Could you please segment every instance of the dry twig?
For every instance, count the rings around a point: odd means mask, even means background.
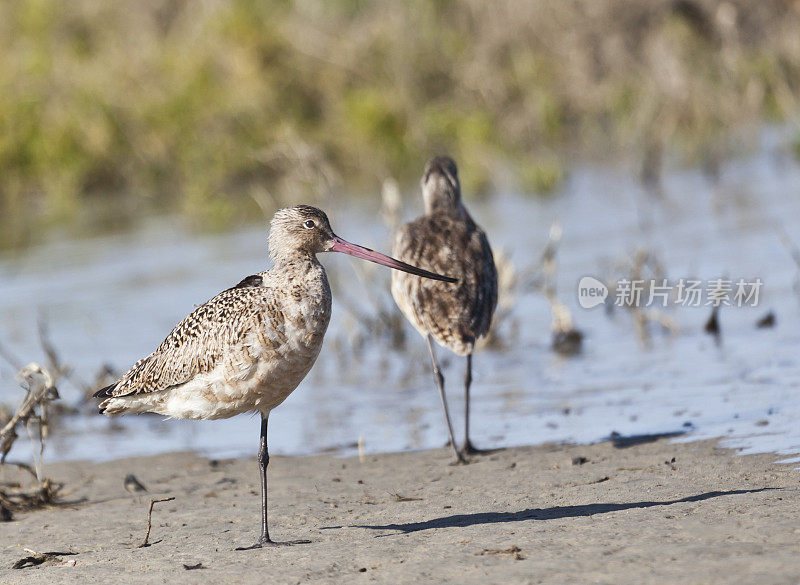
[[[662,282],[666,280],[664,267],[653,252],[639,246],[635,251],[630,260],[620,264],[623,274],[628,273],[623,279],[631,284],[638,283],[642,286],[636,291],[631,290],[622,306],[631,312],[637,336],[642,347],[647,348],[650,344],[650,332],[647,324],[652,322],[657,323],[670,333],[675,334],[679,329],[677,322],[662,311],[655,309],[648,309],[642,305],[650,298],[651,288],[656,282]],[[609,291],[609,297],[617,297],[617,291],[616,286],[610,286]],[[616,307],[613,303],[606,306],[610,308]]]
[[[54,482],[47,477],[37,483],[33,488],[27,487],[20,483],[5,483],[0,490],[0,506],[7,509],[9,512],[16,511],[28,511],[48,507],[54,504],[64,484],[58,482]]]
[[[563,355],[574,355],[580,352],[582,341],[582,333],[574,328],[571,314],[568,308],[559,300],[556,290],[556,274],[557,266],[556,257],[563,231],[559,222],[554,220],[550,229],[548,242],[544,250],[540,261],[534,272],[527,276],[531,286],[545,297],[550,305],[552,317],[552,348],[557,352]]]
[[[55,552],[44,552],[40,553],[30,549],[25,548],[24,551],[30,555],[17,561],[12,565],[12,569],[21,569],[41,565],[46,563],[55,564],[69,564],[59,557],[63,556],[68,556],[77,555],[78,553],[69,551],[65,552],[53,551]],[[68,563],[74,565],[74,560]]]
[[[145,536],[143,540],[138,547],[142,548],[150,546],[149,542],[149,538],[151,530],[152,524],[152,516],[153,508],[155,503],[166,502],[170,501],[175,500],[175,497],[167,497],[169,498],[151,499],[150,501],[148,513],[147,518],[147,527]]]
[[[423,498],[406,496],[396,493],[392,492],[390,494],[395,502],[423,501]]]
[[[522,554],[522,549],[515,545],[513,545],[505,549],[485,549],[482,551],[474,553],[479,556],[486,555],[510,555],[516,560],[524,560],[525,558]]]
[[[38,423],[40,447],[40,456],[43,451],[48,430],[47,421],[47,407],[50,402],[59,398],[52,375],[36,363],[32,363],[19,371],[16,377],[27,391],[25,398],[17,411],[0,431],[0,463],[4,463],[7,455],[18,436],[16,428],[19,423],[25,424],[30,433],[32,423]]]
[[[55,500],[63,484],[42,477],[40,458],[43,452],[48,432],[48,404],[59,397],[52,377],[49,372],[37,364],[32,363],[19,371],[17,378],[27,391],[24,399],[16,412],[0,430],[0,464],[6,464],[6,457],[18,437],[17,428],[21,425],[25,426],[32,439],[35,427],[38,432],[39,448],[39,455],[33,466],[20,462],[9,463],[30,474],[36,478],[36,484],[32,487],[27,487],[20,482],[4,484],[0,491],[0,506],[10,511],[21,511],[39,508],[52,504]]]

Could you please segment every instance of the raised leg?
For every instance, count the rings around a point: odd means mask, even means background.
[[[466,463],[466,459],[456,446],[454,438],[453,430],[446,399],[444,387],[444,379],[435,356],[432,337],[428,334],[427,342],[432,362],[434,377],[439,393],[444,413],[446,423],[452,448],[456,457],[456,462],[461,464]]]
[[[252,545],[248,547],[240,547],[235,550],[250,550],[269,546],[299,544],[309,543],[309,540],[304,540],[281,542],[276,542],[272,541],[269,535],[268,524],[268,501],[267,470],[269,462],[269,457],[267,441],[267,432],[268,414],[262,414],[261,422],[260,445],[258,455],[258,459],[261,478],[262,505],[261,526],[261,534],[257,541]]]

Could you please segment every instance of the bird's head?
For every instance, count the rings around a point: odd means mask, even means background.
[[[421,185],[426,211],[429,214],[435,211],[442,211],[453,212],[459,208],[461,200],[460,185],[456,163],[449,156],[438,156],[433,158],[426,164],[421,181]]]
[[[269,238],[269,247],[270,255],[274,260],[283,254],[291,252],[300,252],[310,254],[314,254],[327,251],[334,236],[327,215],[320,209],[307,205],[298,205],[281,209],[276,212],[271,222]]]
[[[269,255],[276,263],[285,258],[295,255],[313,255],[323,252],[340,252],[419,276],[450,282],[458,282],[455,279],[430,272],[410,265],[370,249],[349,242],[334,234],[326,214],[318,208],[306,205],[299,205],[278,210],[272,219],[269,237]]]

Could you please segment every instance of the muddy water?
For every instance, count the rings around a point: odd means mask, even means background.
[[[575,168],[560,195],[544,200],[508,193],[471,205],[474,217],[485,227],[496,250],[505,250],[519,274],[534,265],[547,241],[550,224],[557,218],[564,230],[558,253],[557,291],[585,338],[583,354],[569,359],[550,351],[550,305],[521,279],[511,313],[498,324],[501,347],[487,348],[474,359],[472,440],[481,447],[542,443],[546,441],[592,442],[608,437],[674,433],[677,441],[722,436],[728,446],[792,455],[800,453],[800,313],[798,271],[780,237],[781,229],[800,244],[800,169],[790,155],[782,131],[766,132],[757,153],[724,164],[716,181],[699,171],[675,171],[666,176],[660,197],[644,192],[626,169]],[[170,220],[155,220],[136,233],[77,241],[54,240],[19,257],[0,259],[0,340],[26,361],[44,359],[37,340],[36,319],[40,314],[49,324],[52,340],[80,378],[90,379],[104,362],[123,369],[153,349],[193,306],[266,266],[266,226],[226,234],[197,237]],[[380,307],[391,309],[387,274],[379,267],[356,266],[355,258],[322,256],[334,286],[334,313],[323,351],[311,374],[270,419],[270,446],[275,453],[354,452],[359,439],[367,452],[435,447],[445,443],[445,430],[422,339],[408,327],[404,347],[397,348],[365,321]],[[710,308],[673,306],[661,310],[678,327],[672,334],[653,324],[648,348],[638,339],[629,310],[581,309],[576,284],[588,274],[610,283],[639,246],[657,257],[669,282],[685,279],[762,279],[758,307],[724,307],[720,312],[721,344],[703,331]],[[61,418],[45,455],[50,459],[102,459],[189,449],[217,457],[254,453],[257,445],[258,421],[247,415],[221,422],[166,421],[154,416],[130,416],[112,421],[90,413]],[[335,201],[326,206],[336,231],[344,237],[377,249],[388,249],[388,231],[378,216],[379,201]],[[462,361],[441,351],[457,435],[463,432]],[[21,396],[9,366],[0,364],[0,401],[14,405]],[[66,381],[61,388],[66,403],[77,403],[79,391]],[[771,310],[777,318],[774,328],[756,328],[755,322]],[[416,194],[407,194],[406,217],[420,209]],[[26,457],[24,444],[11,457]]]

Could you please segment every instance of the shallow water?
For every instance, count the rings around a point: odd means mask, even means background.
[[[781,225],[795,242],[800,241],[800,169],[788,153],[784,131],[768,131],[757,155],[725,163],[716,183],[698,171],[673,172],[665,178],[663,198],[648,195],[625,170],[584,167],[574,170],[560,195],[544,201],[511,193],[470,205],[474,217],[484,226],[495,249],[505,249],[518,271],[534,265],[546,243],[551,222],[557,217],[563,227],[557,274],[558,293],[585,337],[581,356],[562,358],[550,350],[550,310],[542,295],[520,289],[511,315],[499,324],[508,348],[482,351],[474,360],[472,441],[482,447],[558,442],[590,442],[609,437],[681,432],[678,441],[724,436],[724,444],[750,452],[800,453],[800,333],[796,267],[779,237]],[[266,229],[260,226],[225,235],[193,236],[169,220],[157,220],[136,233],[78,241],[54,241],[0,262],[0,340],[25,361],[44,360],[35,329],[38,314],[48,322],[54,344],[82,379],[91,379],[103,362],[122,369],[152,350],[192,307],[265,266]],[[405,350],[392,349],[384,339],[371,339],[346,306],[373,314],[373,301],[391,307],[387,274],[378,267],[358,267],[354,258],[323,255],[334,289],[334,314],[322,353],[310,375],[270,418],[271,453],[355,452],[359,439],[367,452],[430,448],[445,444],[445,430],[423,340],[408,327]],[[657,254],[669,279],[761,278],[759,306],[721,309],[722,345],[703,332],[709,307],[666,309],[681,329],[673,335],[654,329],[649,349],[641,347],[628,311],[579,308],[576,284],[583,275],[608,276],[609,267],[642,245]],[[88,414],[62,417],[47,446],[46,459],[105,459],[179,450],[196,450],[213,457],[248,455],[257,450],[258,420],[247,415],[224,421],[166,421],[154,416],[107,418]],[[377,216],[378,203],[339,201],[326,205],[335,230],[344,238],[386,251],[388,232]],[[462,361],[441,351],[457,436],[463,433]],[[0,364],[0,401],[14,405],[22,396],[9,366]],[[774,328],[757,329],[754,323],[770,309],[778,319]],[[67,403],[78,401],[78,391],[65,381],[60,392]],[[404,200],[408,218],[420,210],[416,195]],[[24,458],[29,445],[20,440],[10,458]]]

